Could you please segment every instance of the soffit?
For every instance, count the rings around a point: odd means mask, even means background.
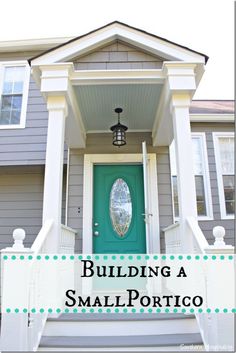
[[[117,114],[113,111],[117,107],[123,108],[123,112],[121,115],[121,122],[129,127],[129,131],[142,131],[146,130],[151,131],[159,102],[162,86],[158,84],[147,85],[143,84],[138,85],[127,84],[123,85],[111,85],[75,86],[74,88],[85,127],[87,132],[96,131],[109,131],[110,127],[117,123]]]

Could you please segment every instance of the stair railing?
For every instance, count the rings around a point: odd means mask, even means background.
[[[15,308],[11,308],[11,313],[5,312],[2,313],[1,329],[1,351],[36,351],[38,347],[48,315],[48,313],[36,313],[32,312],[32,307],[37,305],[40,294],[41,287],[40,266],[39,261],[35,261],[38,255],[45,253],[45,242],[53,225],[53,220],[47,220],[41,229],[31,248],[25,248],[23,242],[25,238],[25,232],[22,228],[14,230],[13,235],[14,243],[12,247],[1,250],[2,256],[1,282],[2,294],[2,308],[6,308],[15,305],[15,297],[19,298],[19,301],[26,310],[25,312],[14,312]],[[75,235],[75,231],[68,227],[62,225],[59,240],[59,253],[74,253]],[[28,261],[22,261],[20,266],[12,267],[10,261],[5,260],[15,256],[23,258],[31,256],[30,266]],[[58,278],[66,283],[66,274],[62,272],[64,268],[60,268]],[[15,292],[15,296],[11,294]]]
[[[209,314],[203,313],[199,314],[195,314],[206,351],[213,350],[230,350],[229,346],[233,349],[234,336],[233,323],[234,319],[232,314],[221,314],[217,313]],[[197,221],[193,218],[188,218],[187,222],[191,234],[193,238],[194,252],[200,254],[220,254],[225,255],[234,253],[234,247],[230,245],[226,245],[224,240],[225,234],[225,227],[217,226],[213,228],[213,234],[215,241],[213,245],[209,245],[209,244],[199,226]],[[211,289],[210,286],[212,285],[206,278],[206,298],[208,298],[208,294]],[[219,288],[223,285],[217,281],[214,284],[214,290],[218,290],[216,288],[217,284]]]
[[[37,304],[37,300],[40,295],[40,288],[41,290],[40,281],[40,263],[36,259],[39,254],[45,253],[45,242],[49,233],[52,228],[53,224],[53,220],[48,220],[41,229],[37,237],[31,247],[31,250],[33,254],[33,259],[31,264],[31,268],[29,286],[29,308],[33,308],[34,304]],[[28,346],[30,350],[35,351],[37,350],[48,315],[48,313],[34,313],[30,312],[28,319]]]
[[[207,351],[212,350],[224,350],[225,347],[233,347],[233,314],[215,314],[197,313],[195,314],[201,335],[203,340],[204,346]],[[218,226],[213,228],[213,235],[215,239],[214,245],[210,245],[206,239],[195,218],[190,217],[186,219],[188,236],[190,236],[193,244],[194,253],[199,254],[234,254],[234,246],[226,245],[224,240],[225,232],[225,228]],[[182,252],[183,247],[181,243],[180,224],[176,223],[164,229],[166,252],[174,254]],[[206,278],[206,298],[208,297],[208,293],[210,289],[208,282]],[[222,283],[218,283],[219,286],[222,286]]]

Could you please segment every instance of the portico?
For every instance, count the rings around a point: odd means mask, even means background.
[[[192,241],[188,234],[187,217],[197,218],[195,185],[193,168],[189,108],[192,97],[201,79],[207,57],[188,49],[117,22],[76,39],[34,58],[30,62],[34,76],[47,103],[49,115],[45,177],[43,217],[43,222],[53,218],[54,223],[47,241],[48,250],[55,251],[57,247],[61,224],[62,179],[64,145],[65,141],[69,149],[86,149],[86,136],[92,133],[110,133],[109,129],[116,119],[114,108],[118,106],[123,106],[125,123],[133,134],[151,132],[152,136],[152,146],[169,146],[173,139],[175,140],[180,212],[180,230],[182,249],[193,249]],[[135,47],[135,54],[139,50],[146,55],[145,60],[151,60],[148,55],[159,60],[155,69],[133,69],[125,70],[118,67],[114,69],[78,70],[78,58],[83,58],[96,52],[100,48],[111,46],[114,41],[121,40],[123,45]],[[118,163],[143,163],[144,155],[140,154],[128,156],[129,144],[127,144],[126,152],[122,154],[122,148],[114,150],[114,159],[107,157],[105,153],[92,157],[84,157],[83,227],[82,244],[92,243],[93,221],[92,191],[86,186],[89,179],[90,189],[93,185],[93,172],[88,170],[88,158],[94,158],[95,164]],[[158,252],[160,248],[159,242],[151,246],[152,240],[158,232],[158,202],[157,177],[155,167],[155,161],[151,162],[153,157],[149,154],[147,158],[147,164],[144,168],[150,175],[148,177],[153,183],[144,182],[145,210],[144,214],[148,215],[146,221],[146,235],[151,239],[147,244],[147,248],[153,252]],[[92,251],[92,245],[83,247],[84,251]]]

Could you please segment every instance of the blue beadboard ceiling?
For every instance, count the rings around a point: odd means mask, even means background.
[[[80,109],[86,130],[88,131],[108,131],[111,126],[117,122],[117,114],[113,111],[117,107],[123,107],[123,112],[121,115],[121,122],[128,126],[129,130],[151,130],[152,128],[159,101],[162,85],[158,84],[147,85],[147,84],[134,85],[130,84],[126,84],[124,85],[100,85],[94,86],[90,85],[86,86],[78,86],[74,87]]]

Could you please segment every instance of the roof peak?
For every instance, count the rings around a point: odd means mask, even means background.
[[[93,34],[106,28],[110,27],[114,25],[117,25],[125,27],[134,31],[138,31],[138,32],[153,38],[155,38],[159,40],[178,47],[182,49],[186,50],[190,52],[204,57],[205,61],[206,64],[208,60],[208,56],[204,54],[191,49],[187,47],[174,42],[162,37],[158,36],[154,34],[138,28],[116,20],[109,23],[105,25],[95,29],[77,37],[73,38],[68,41],[64,43],[62,43],[54,47],[49,49],[37,56],[30,59],[29,62],[30,64],[32,60],[33,60],[48,53],[81,39]]]

